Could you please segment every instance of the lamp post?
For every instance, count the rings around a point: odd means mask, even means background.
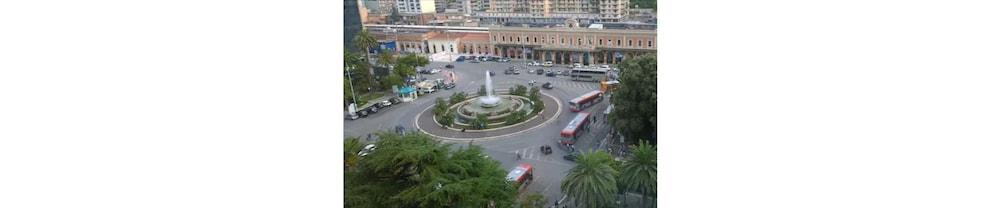
[[[351,69],[352,71],[354,67],[352,65],[350,68],[349,66],[349,71],[347,71],[348,77],[350,79],[348,79],[351,90],[353,102],[353,104],[357,105],[357,102],[355,92],[353,85],[353,80],[351,74],[352,74]]]

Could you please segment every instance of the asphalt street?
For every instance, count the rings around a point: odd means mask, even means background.
[[[535,80],[537,85],[547,82],[552,82],[554,89],[542,91],[556,98],[562,105],[562,109],[555,119],[540,126],[511,136],[504,136],[484,141],[472,141],[473,145],[481,146],[492,159],[499,161],[507,171],[521,163],[528,163],[535,167],[535,181],[530,184],[523,193],[538,192],[546,196],[550,205],[564,195],[558,184],[575,164],[562,158],[567,152],[557,147],[556,142],[560,137],[559,133],[577,113],[569,112],[566,102],[587,92],[600,89],[597,82],[582,82],[572,81],[566,76],[549,77],[523,71],[518,75],[506,75],[502,72],[510,66],[524,64],[516,61],[506,63],[490,62],[475,63],[461,62],[452,63],[457,77],[456,88],[423,95],[414,101],[395,105],[387,109],[381,109],[378,113],[356,120],[347,120],[344,127],[345,137],[359,137],[363,139],[370,133],[378,131],[391,131],[396,125],[405,127],[408,131],[415,130],[415,118],[428,107],[432,105],[437,97],[446,98],[456,91],[476,92],[483,83],[487,70],[495,71],[496,76],[492,77],[495,89],[507,89],[517,84],[528,86],[528,81]],[[608,105],[610,99],[605,99],[598,104],[583,110],[597,116],[590,131],[578,139],[576,146],[581,150],[596,149],[610,129],[609,125],[604,122],[603,111]],[[553,153],[549,155],[542,154],[538,148],[543,145],[553,146]],[[444,62],[432,62],[426,67],[447,70]],[[566,66],[557,66],[551,67],[528,67],[534,69],[569,70]],[[431,75],[421,75],[429,79],[444,78],[444,72]],[[470,142],[455,142],[455,149],[466,145]],[[515,158],[518,153],[523,154],[520,162]]]

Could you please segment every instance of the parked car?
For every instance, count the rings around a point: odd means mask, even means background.
[[[444,89],[449,90],[455,88],[455,84],[453,83],[448,83],[444,85]]]
[[[384,100],[385,101],[381,101],[379,104],[382,108],[386,108],[387,107],[392,106],[393,103],[388,100]]]
[[[450,64],[449,64],[445,66],[446,68],[450,69],[454,68],[454,65]]]
[[[546,63],[545,61],[543,65],[542,63],[542,66],[547,67],[551,67],[553,66],[553,62],[551,61],[546,61]]]
[[[513,72],[515,75],[519,75],[520,74],[520,70],[514,70]]]
[[[540,69],[539,68],[536,72],[537,75],[541,75],[544,74],[544,70]]]
[[[581,68],[582,66],[582,64],[578,63],[574,63],[573,66],[575,68]]]
[[[512,60],[508,58],[503,58],[498,62],[509,62]]]
[[[491,71],[489,71],[489,75],[491,76],[495,76],[495,72]]]
[[[471,63],[480,63],[479,59],[472,59],[468,62]]]
[[[542,87],[542,88],[547,89],[553,89],[553,87],[551,83],[549,82],[547,82],[543,84]]]
[[[397,104],[401,102],[402,101],[398,98],[394,98],[396,97],[389,99],[389,101],[393,104]]]
[[[556,73],[551,71],[550,71],[546,73],[546,76],[553,77],[557,76],[556,75]]]
[[[537,66],[541,65],[540,63],[535,61],[531,61],[531,62],[527,64],[530,66]]]
[[[440,69],[433,69],[429,70],[428,74],[435,74],[441,71]]]
[[[465,59],[465,57],[463,56],[459,56],[456,60],[456,62],[463,62]]]
[[[370,153],[376,149],[376,145],[374,144],[369,144],[365,146],[364,146],[362,150],[359,151],[358,155],[363,157],[368,155]]]

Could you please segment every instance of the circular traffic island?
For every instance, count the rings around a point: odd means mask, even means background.
[[[475,139],[491,139],[523,132],[546,123],[549,119],[554,118],[559,114],[561,104],[552,96],[540,92],[536,96],[538,101],[532,101],[529,97],[508,94],[496,95],[486,95],[469,98],[448,106],[447,111],[441,110],[445,108],[433,105],[421,112],[415,120],[416,127],[421,131],[442,139],[458,141],[467,141]]]

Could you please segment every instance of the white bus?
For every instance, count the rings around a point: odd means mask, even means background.
[[[573,81],[585,81],[596,82],[601,81],[606,79],[607,74],[608,70],[607,69],[579,68],[575,68],[570,71],[570,76]]]

